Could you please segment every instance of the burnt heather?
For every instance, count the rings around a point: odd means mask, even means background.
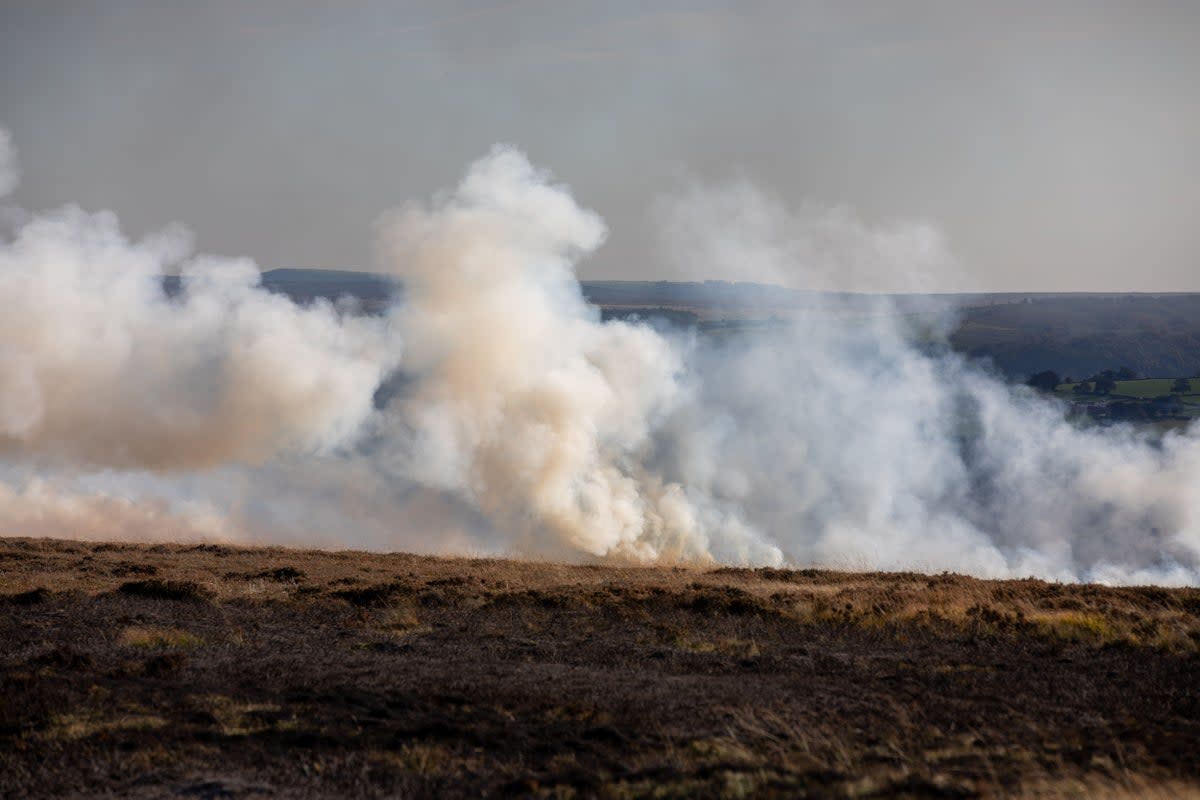
[[[0,538],[0,795],[11,798],[76,796],[230,798],[514,795],[542,797],[867,796],[1200,796],[1200,590],[1059,585],[1036,581],[983,581],[955,575],[875,574],[701,567],[649,568],[185,545],[132,545]]]

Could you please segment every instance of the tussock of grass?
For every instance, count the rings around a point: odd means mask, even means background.
[[[1030,800],[1074,800],[1079,797],[1091,800],[1200,800],[1200,784],[1174,780],[1162,780],[1123,772],[1110,781],[1091,778],[1053,781],[1049,780],[1037,781],[1014,792],[1014,796]]]
[[[1037,626],[1040,633],[1054,637],[1077,641],[1108,643],[1122,640],[1113,625],[1103,616],[1098,614],[1069,611],[1035,614],[1029,620]]]
[[[411,587],[402,583],[394,582],[385,584],[378,584],[362,588],[348,589],[334,592],[333,596],[354,606],[366,608],[375,608],[384,607],[404,597],[411,595],[413,591]]]
[[[673,647],[682,651],[703,654],[709,653],[746,658],[755,658],[762,654],[758,644],[752,640],[744,640],[733,638],[721,638],[714,640],[699,638],[685,634],[680,634],[671,643]]]
[[[123,594],[142,597],[167,600],[201,602],[214,598],[214,592],[198,583],[191,581],[180,581],[151,579],[140,581],[132,581],[121,584],[116,591]]]
[[[72,713],[55,714],[50,718],[48,727],[42,734],[43,739],[52,741],[59,740],[76,740],[107,733],[136,730],[141,731],[161,728],[168,724],[166,720],[156,715],[145,713],[122,713],[110,714],[103,711],[95,710]]]
[[[182,629],[151,626],[131,626],[126,628],[121,632],[120,639],[121,643],[126,646],[144,648],[188,648],[200,646],[202,642],[199,638]]]
[[[389,752],[377,752],[373,754],[375,759],[388,765],[423,778],[435,777],[445,774],[456,766],[457,757],[452,749],[444,745],[428,743],[408,743],[400,746],[397,750]]]
[[[403,605],[398,607],[386,609],[379,614],[377,624],[380,629],[388,632],[400,634],[410,633],[422,627],[415,608],[411,605]]]
[[[282,709],[278,704],[241,701],[224,695],[210,695],[196,699],[197,706],[210,713],[215,720],[222,735],[230,737],[239,737],[252,735],[272,730],[277,731],[293,730],[297,727],[294,716]]]
[[[43,587],[38,587],[30,590],[5,596],[3,600],[14,605],[23,606],[33,605],[44,602],[50,598],[52,594],[49,590]]]
[[[255,571],[241,573],[237,572],[230,572],[226,574],[226,579],[266,580],[284,583],[292,583],[300,581],[306,577],[304,571],[292,566],[282,566]]]

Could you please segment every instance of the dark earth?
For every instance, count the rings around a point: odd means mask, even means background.
[[[1200,796],[1200,591],[980,580],[954,575],[580,565],[197,545],[125,545],[0,538],[0,797],[285,797],[1147,797]]]

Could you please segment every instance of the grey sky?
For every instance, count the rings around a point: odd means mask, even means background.
[[[454,183],[467,163],[501,140],[523,148],[609,221],[611,240],[583,268],[584,277],[678,277],[655,252],[654,202],[693,185],[750,182],[785,207],[851,205],[868,224],[885,226],[898,219],[929,220],[941,228],[962,270],[938,287],[947,290],[1200,290],[1200,3],[635,2],[291,0],[287,2],[127,0],[0,0],[0,125],[12,130],[24,177],[15,199],[31,209],[69,202],[115,210],[135,234],[178,220],[193,228],[203,251],[255,257],[262,266],[370,267],[375,221],[382,211]]]

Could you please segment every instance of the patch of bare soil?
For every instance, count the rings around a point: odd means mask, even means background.
[[[226,798],[355,796],[726,797],[1200,796],[1200,590],[1059,585],[1036,581],[981,581],[960,576],[693,568],[638,568],[207,546],[93,544],[0,538],[0,795],[11,798],[76,796]]]

